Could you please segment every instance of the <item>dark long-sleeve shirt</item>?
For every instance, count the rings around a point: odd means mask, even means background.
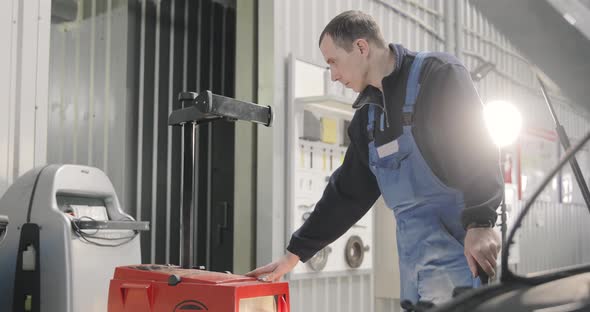
[[[414,108],[412,132],[423,157],[435,175],[448,186],[462,192],[465,205],[460,221],[465,226],[473,222],[495,222],[497,217],[496,209],[500,204],[503,193],[503,183],[499,165],[499,154],[484,124],[482,105],[468,71],[456,57],[446,53],[434,53],[423,62],[420,78],[421,88]],[[403,133],[402,110],[405,98],[405,91],[411,65],[416,53],[408,50],[400,45],[389,45],[395,56],[395,68],[391,74],[382,79],[383,94],[376,88],[369,86],[361,93],[353,105],[357,110],[350,124],[348,131],[351,142],[347,150],[343,164],[333,174],[322,196],[309,218],[292,236],[287,250],[297,255],[305,262],[317,252],[341,236],[369,210],[380,195],[376,179],[368,166],[367,104],[376,103],[386,108],[389,125],[384,132],[378,132],[374,139],[377,146],[397,138]]]

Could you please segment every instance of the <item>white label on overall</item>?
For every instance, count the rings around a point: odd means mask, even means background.
[[[399,146],[397,140],[394,140],[390,142],[381,146],[377,147],[377,151],[379,158],[383,158],[397,152],[399,150]]]

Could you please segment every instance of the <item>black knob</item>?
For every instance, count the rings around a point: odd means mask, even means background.
[[[168,285],[171,286],[175,286],[181,282],[181,277],[177,275],[170,275],[168,279]]]

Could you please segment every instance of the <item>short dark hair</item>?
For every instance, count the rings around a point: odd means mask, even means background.
[[[385,47],[386,45],[379,27],[373,17],[363,12],[356,10],[350,10],[341,13],[332,19],[326,26],[322,32],[319,39],[319,45],[326,34],[330,35],[335,44],[349,52],[352,50],[352,44],[354,40],[361,38],[367,40],[367,42],[375,44],[380,47]]]

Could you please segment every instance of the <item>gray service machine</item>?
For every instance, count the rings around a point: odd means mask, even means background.
[[[62,312],[106,312],[107,308],[109,283],[116,266],[141,263],[139,238],[138,231],[148,230],[148,222],[137,222],[123,211],[110,180],[101,170],[91,167],[75,165],[48,165],[28,172],[15,181],[0,200],[0,215],[6,215],[8,219],[0,219],[4,225],[9,218],[4,240],[0,240],[0,306],[2,311],[39,311]]]

